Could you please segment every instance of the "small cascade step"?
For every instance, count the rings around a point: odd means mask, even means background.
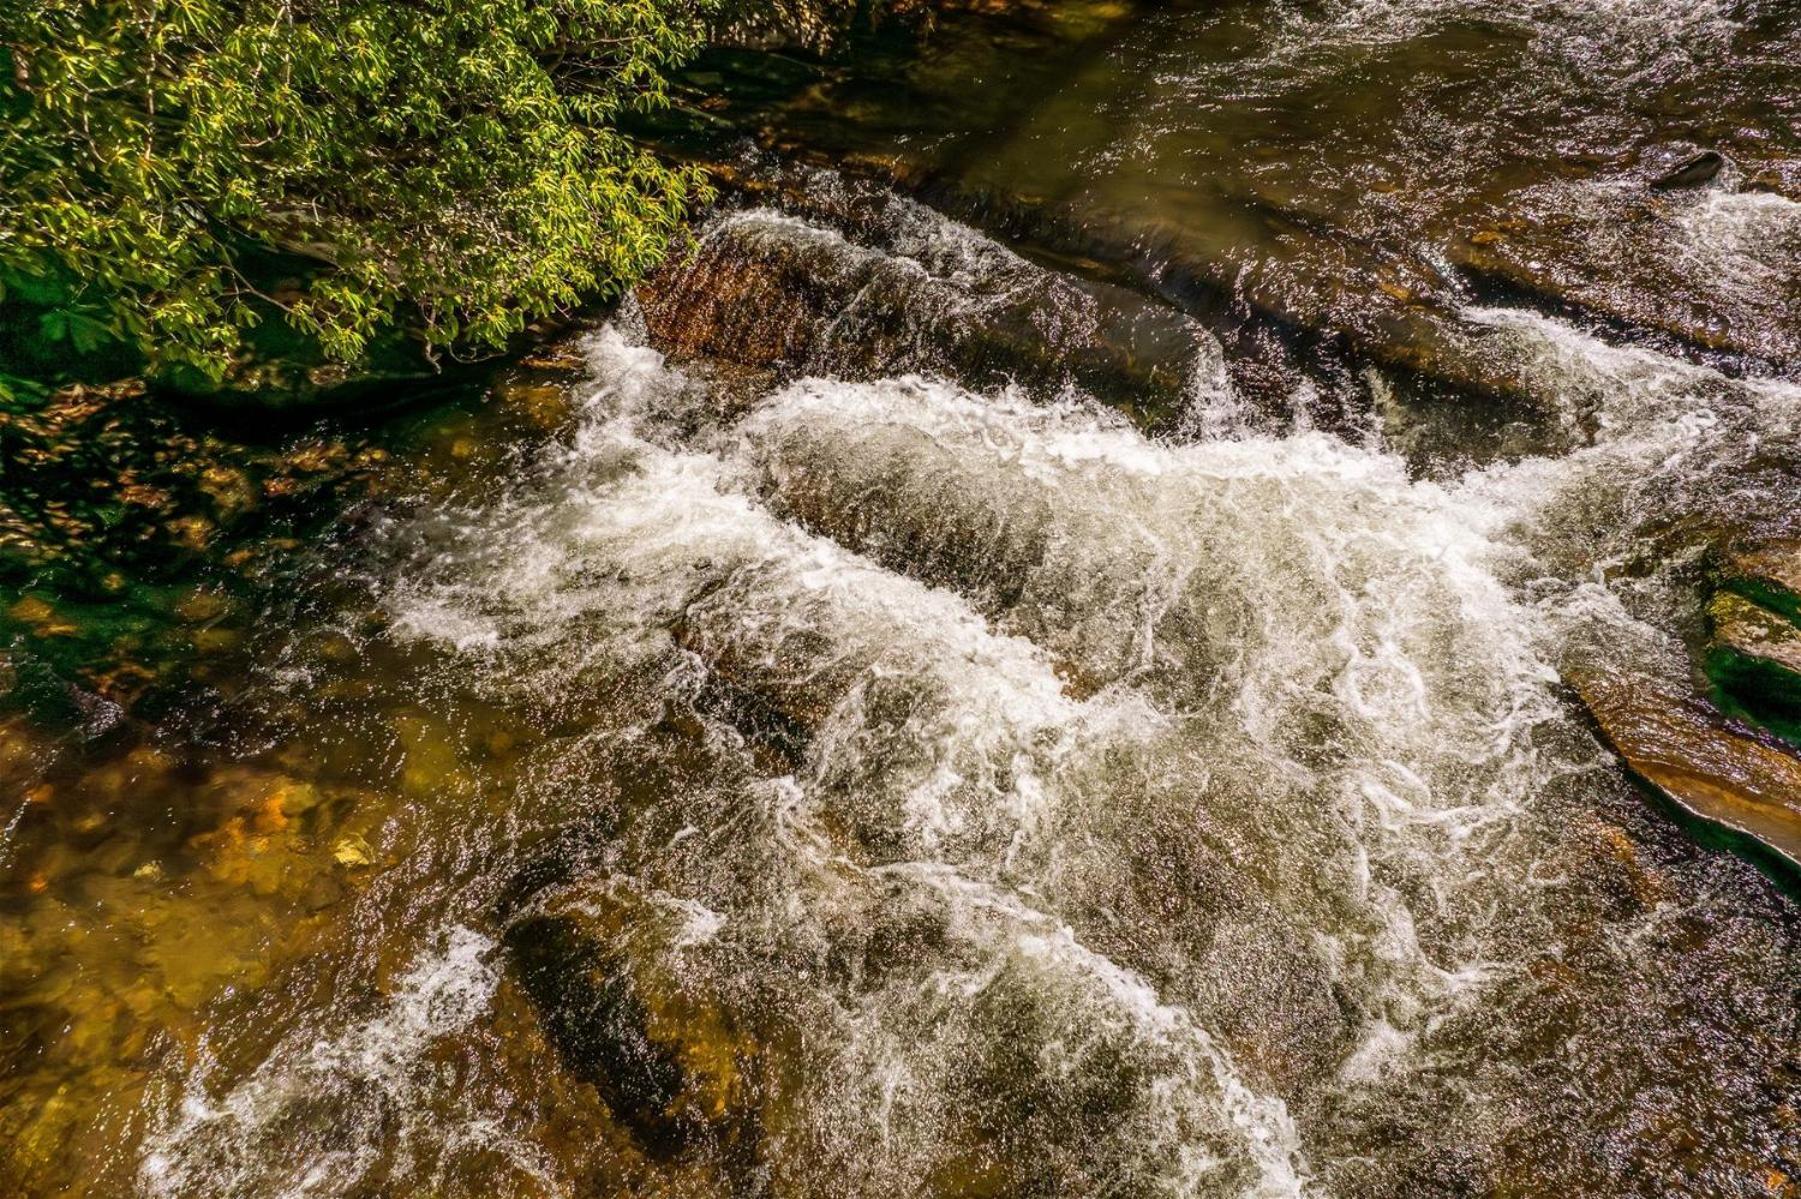
[[[1166,426],[1178,419],[1195,388],[1223,388],[1222,348],[1198,323],[1124,288],[1080,279],[1038,266],[930,209],[882,190],[828,205],[810,204],[801,218],[765,208],[724,215],[705,229],[695,249],[641,284],[636,292],[655,343],[680,359],[704,358],[785,373],[868,379],[913,371],[943,374],[980,389],[1015,383],[1042,392],[1080,386]],[[829,176],[821,176],[822,189],[850,190]]]

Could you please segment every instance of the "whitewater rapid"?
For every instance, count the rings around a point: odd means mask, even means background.
[[[1767,1073],[1797,961],[1777,924],[1739,918],[1719,861],[1671,847],[1574,709],[1559,680],[1570,667],[1681,670],[1682,555],[1644,532],[1667,512],[1741,511],[1767,452],[1795,448],[1801,388],[1725,376],[1511,309],[1469,309],[1470,333],[1547,397],[1543,453],[1418,471],[1373,428],[1362,442],[1311,430],[1255,433],[1212,373],[1194,388],[1182,438],[1156,438],[1080,392],[973,391],[941,377],[799,378],[745,399],[648,348],[629,311],[589,339],[575,425],[489,497],[428,512],[388,532],[401,565],[381,584],[395,642],[431,649],[458,689],[562,731],[529,759],[515,807],[583,829],[575,864],[507,901],[444,931],[377,1011],[334,1008],[329,1028],[290,1035],[244,1080],[216,1087],[204,1066],[189,1073],[139,1172],[148,1194],[347,1194],[422,1136],[421,1104],[441,1140],[504,1156],[544,1194],[577,1190],[552,1158],[498,1132],[493,1098],[462,1100],[412,1061],[481,1040],[510,928],[552,912],[625,913],[616,950],[754,1045],[757,1158],[745,1194],[926,1196],[982,1180],[1018,1194],[1407,1195],[1417,1185],[1657,1193],[1678,1176],[1637,1178],[1643,1132],[1675,1118],[1749,1179],[1771,1101]],[[294,1122],[323,1107],[347,1131],[274,1174],[262,1165]],[[1699,1016],[1725,1005],[1769,1023],[1694,1051]]]

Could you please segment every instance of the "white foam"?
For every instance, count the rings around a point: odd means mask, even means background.
[[[1384,44],[1419,37],[1446,23],[1485,19],[1530,30],[1539,46],[1606,70],[1635,65],[1669,54],[1696,54],[1721,45],[1738,25],[1728,0],[1333,0],[1319,12],[1286,14],[1294,37]]]
[[[1688,258],[1693,276],[1714,281],[1716,290],[1738,293],[1756,289],[1788,288],[1793,295],[1801,280],[1801,210],[1801,203],[1773,193],[1709,189],[1683,208],[1677,217],[1679,250]]]
[[[499,980],[491,940],[467,928],[453,927],[443,936],[441,949],[423,956],[399,978],[380,1011],[330,1032],[297,1027],[250,1076],[217,1094],[211,1084],[212,1063],[204,1059],[182,1085],[179,1106],[163,1127],[148,1137],[139,1177],[145,1193],[157,1196],[279,1196],[290,1199],[348,1193],[395,1146],[387,1141],[391,1134],[404,1139],[420,1132],[423,1099],[433,1088],[433,1069],[422,1057],[434,1042],[465,1030],[484,1014]],[[433,1124],[432,1137],[454,1134],[492,1149],[506,1147],[490,1122],[477,1119],[459,1130]],[[299,1128],[307,1128],[323,1142],[303,1148],[293,1140]]]
[[[1301,1195],[1330,1169],[1308,1142],[1319,1105],[1396,1094],[1438,1076],[1441,1030],[1484,1011],[1524,975],[1527,958],[1562,952],[1568,910],[1593,900],[1568,854],[1571,815],[1558,799],[1605,760],[1557,695],[1558,670],[1571,647],[1636,656],[1662,643],[1595,570],[1593,519],[1624,543],[1659,485],[1706,485],[1748,454],[1747,439],[1793,436],[1795,392],[1604,344],[1557,321],[1496,309],[1467,314],[1566,417],[1576,451],[1422,482],[1396,456],[1317,433],[1159,443],[1095,404],[971,393],[936,379],[803,380],[764,398],[742,422],[721,428],[701,387],[614,330],[597,337],[583,428],[509,493],[421,533],[439,551],[389,596],[400,630],[463,655],[474,685],[563,717],[598,687],[640,688],[613,740],[558,748],[563,779],[686,704],[737,767],[646,801],[655,850],[641,888],[678,926],[663,949],[697,972],[721,972],[746,1021],[781,1019],[807,1031],[795,1083],[816,1157],[783,1166],[849,1191],[905,1188],[932,1174],[996,1086],[1094,1088],[1119,1110],[1105,1127],[1080,1107],[1045,1113],[1054,1147],[1154,1193]]]
[[[1124,1020],[1142,1052],[1148,1049],[1158,1081],[1146,1089],[1145,1124],[1134,1130],[1143,1142],[1131,1147],[1170,1171],[1161,1178],[1172,1195],[1214,1193],[1231,1159],[1242,1153],[1254,1167],[1255,1182],[1240,1193],[1267,1199],[1304,1195],[1309,1173],[1297,1130],[1282,1100],[1259,1093],[1245,1082],[1229,1053],[1181,1006],[1166,1003],[1143,977],[1083,945],[1072,930],[1022,902],[1016,895],[967,878],[948,866],[909,863],[877,871],[885,878],[900,878],[929,892],[946,905],[952,936],[983,947],[970,969],[939,971],[929,982],[939,993],[973,1001],[995,986],[1008,972],[1023,969],[1034,979],[1040,1001],[1060,1009],[1075,1005],[1077,1018],[1096,1021],[1092,1034],[1103,1038],[1108,1021]],[[918,1070],[903,1064],[906,1048],[892,1045],[887,1051],[902,1056],[887,1068],[885,1090],[892,1096],[901,1077],[918,1082]],[[1217,1120],[1214,1130],[1230,1148],[1222,1155],[1182,1141]],[[1079,1058],[1079,1047],[1059,1047]]]

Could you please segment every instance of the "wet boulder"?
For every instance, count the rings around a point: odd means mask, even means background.
[[[708,230],[692,253],[643,282],[636,291],[650,333],[660,348],[679,358],[714,358],[759,368],[807,361],[828,315],[853,298],[859,281],[853,263],[831,253],[827,232],[795,224],[786,236],[779,227],[780,215],[769,213],[728,218]],[[810,254],[803,231],[817,235]]]
[[[549,1040],[570,1072],[594,1087],[621,1123],[630,1128],[650,1154],[671,1157],[706,1146],[724,1150],[746,1139],[754,1110],[756,1046],[693,957],[708,935],[705,913],[656,903],[622,886],[578,882],[550,893],[513,924],[506,937],[513,971],[537,1010]]]
[[[641,285],[638,296],[654,342],[677,358],[702,357],[802,374],[868,379],[905,372],[940,373],[981,389],[1013,381],[1041,390],[1079,387],[1154,416],[1179,410],[1198,376],[1217,371],[1221,356],[1216,342],[1195,322],[1134,292],[1049,271],[918,204],[891,197],[885,209],[851,209],[837,225],[761,209],[727,215],[707,229],[694,251]]]
[[[1266,406],[1280,407],[1307,374],[1325,363],[1335,372],[1350,362],[1378,364],[1401,377],[1473,395],[1523,402],[1529,398],[1506,365],[1494,362],[1460,318],[1458,290],[1436,265],[1343,236],[1329,221],[1305,211],[1299,198],[1266,196],[1247,201],[1189,193],[1185,220],[1080,192],[1054,200],[986,180],[978,184],[906,159],[850,155],[834,159],[840,168],[923,197],[953,216],[1033,247],[1099,278],[1124,283],[1126,295],[1152,295],[1206,328],[1222,347],[1217,376]],[[824,204],[835,222],[858,187],[854,182],[805,201],[809,212]],[[1267,242],[1275,253],[1248,263],[1236,245]],[[1329,404],[1312,416],[1332,426],[1354,418]]]
[[[805,135],[761,136],[762,143],[789,159],[786,167],[714,170],[728,191],[844,228],[845,195],[863,189],[903,193],[1059,263],[1130,297],[1151,296],[1203,326],[1225,343],[1217,374],[1279,422],[1302,381],[1327,382],[1326,393],[1309,398],[1309,420],[1327,427],[1354,426],[1363,415],[1357,400],[1336,385],[1349,366],[1378,365],[1409,386],[1524,404],[1531,399],[1505,363],[1496,363],[1460,320],[1461,287],[1432,261],[1346,235],[1295,195],[1242,198],[1199,187],[1184,190],[1179,219],[1143,199],[1093,189],[1027,188],[968,163],[943,166],[905,148],[868,149],[862,139],[808,122]],[[831,81],[814,79],[791,93],[810,119],[817,93],[830,94]],[[1267,247],[1269,254],[1247,256],[1244,247]]]
[[[1801,712],[1801,628],[1779,614],[1731,592],[1722,592],[1713,599],[1707,612],[1714,635],[1708,659],[1712,673],[1735,692],[1754,703],[1791,712]]]
[[[1490,227],[1449,245],[1449,261],[1488,294],[1509,301],[1523,301],[1552,312],[1577,314],[1606,328],[1612,337],[1638,341],[1716,366],[1727,373],[1794,377],[1801,364],[1801,336],[1792,315],[1801,303],[1801,276],[1792,267],[1801,248],[1801,204],[1774,193],[1692,185],[1650,190],[1585,180],[1556,182],[1525,189],[1509,200],[1509,212]]]
[[[1801,618],[1801,541],[1773,541],[1732,552],[1726,556],[1720,572],[1723,586],[1764,607],[1795,620]]]
[[[1757,842],[1797,866],[1801,866],[1801,753],[1763,732],[1731,720],[1683,686],[1648,676],[1582,671],[1570,679],[1604,737],[1630,770],[1691,816]]]
[[[1651,185],[1652,189],[1661,191],[1701,186],[1714,180],[1727,164],[1724,156],[1717,152],[1709,150],[1698,154],[1686,160],[1657,178]]]

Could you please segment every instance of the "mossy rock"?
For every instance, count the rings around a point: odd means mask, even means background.
[[[1733,592],[1720,592],[1711,603],[1707,612],[1714,636],[1708,654],[1708,671],[1720,684],[1754,707],[1765,706],[1790,714],[1801,713],[1801,628],[1781,614]]]
[[[1724,587],[1793,621],[1801,621],[1801,540],[1782,540],[1763,543],[1727,554],[1721,566],[1721,582]]]

